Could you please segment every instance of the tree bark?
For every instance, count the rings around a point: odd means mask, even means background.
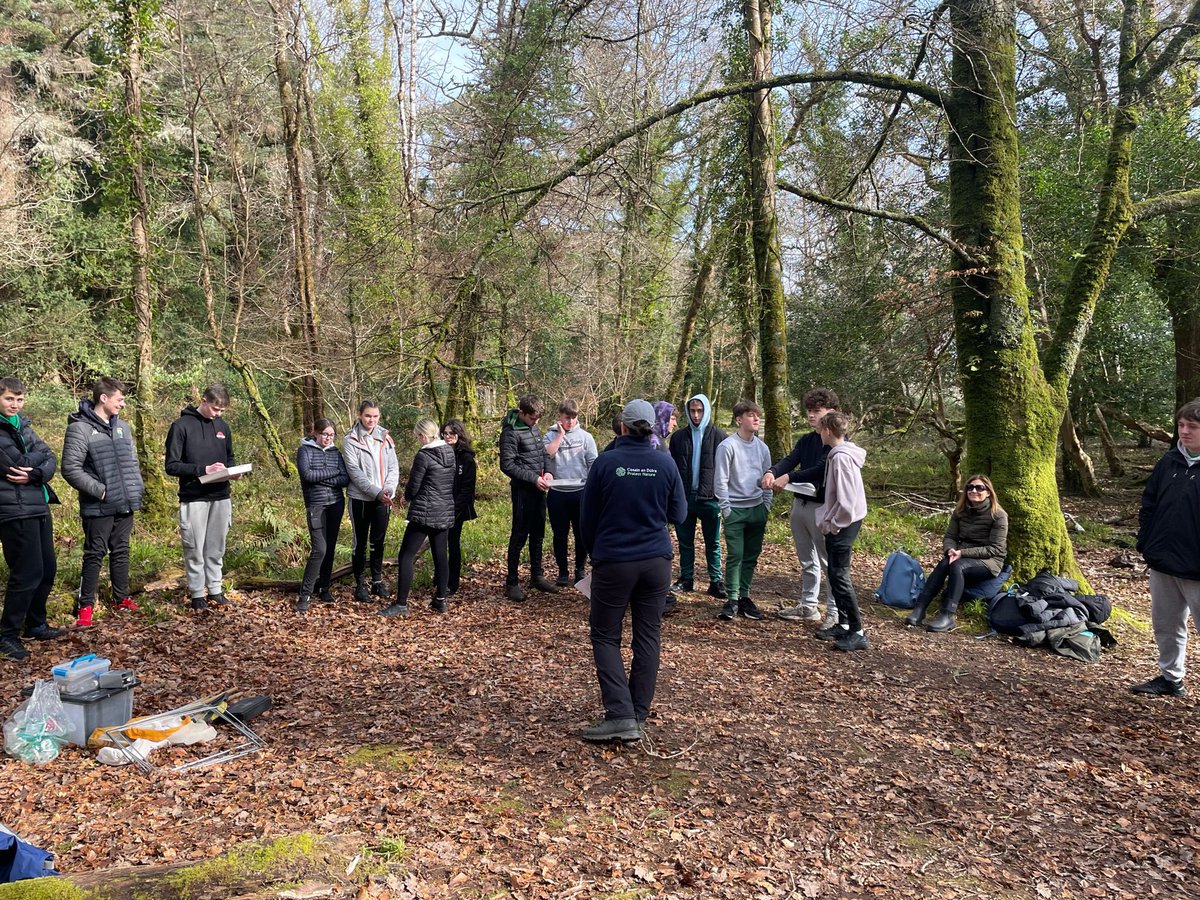
[[[1167,216],[1167,248],[1155,263],[1155,281],[1168,309],[1172,324],[1175,367],[1175,403],[1177,408],[1190,400],[1200,397],[1200,215],[1185,212]]]
[[[1091,458],[1086,452],[1079,438],[1071,411],[1068,407],[1060,424],[1060,440],[1063,452],[1062,463],[1063,486],[1068,490],[1089,497],[1098,497],[1101,493],[1096,482],[1094,468]]]
[[[950,0],[951,21],[955,37],[947,112],[950,122],[950,216],[954,241],[986,257],[987,267],[965,271],[951,285],[960,379],[964,395],[967,470],[989,474],[1010,516],[1009,560],[1018,579],[1027,579],[1042,568],[1080,578],[1059,502],[1055,470],[1058,431],[1065,405],[1065,389],[1053,389],[1042,373],[1035,344],[1025,277],[1019,193],[1019,155],[1015,103],[1015,10],[1012,0]]]
[[[790,450],[793,438],[788,382],[786,311],[776,201],[776,169],[773,114],[769,88],[752,93],[748,131],[748,159],[750,170],[752,225],[751,229],[758,319],[758,340],[761,371],[762,404],[765,420],[765,439],[774,458],[781,458]],[[743,0],[742,12],[748,41],[752,81],[762,81],[773,75],[771,35],[773,0]]]
[[[1103,449],[1110,474],[1115,477],[1120,477],[1125,474],[1124,467],[1116,452],[1114,443],[1103,412],[1099,404],[1095,404],[1094,412]]]
[[[712,283],[714,272],[713,254],[710,246],[701,251],[697,259],[688,308],[682,327],[674,368],[662,396],[672,403],[685,404],[687,398],[683,396],[687,367],[696,323]]]

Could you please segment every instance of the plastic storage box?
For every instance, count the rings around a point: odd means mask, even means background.
[[[83,747],[94,730],[98,728],[124,724],[132,718],[134,686],[110,689],[97,689],[78,695],[61,695],[67,726],[66,740],[73,744]]]
[[[57,664],[50,670],[62,697],[86,694],[95,690],[98,686],[98,676],[110,669],[111,663],[109,659],[90,654]]]

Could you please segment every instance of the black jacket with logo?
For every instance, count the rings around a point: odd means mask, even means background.
[[[63,478],[79,492],[79,508],[82,519],[129,514],[141,508],[144,487],[129,424],[115,415],[107,423],[96,414],[93,402],[85,399],[80,402],[78,411],[68,416],[61,465]]]
[[[230,428],[223,418],[207,419],[193,406],[187,406],[171,426],[166,440],[165,469],[167,474],[180,479],[179,496],[180,502],[224,500],[230,498],[230,482],[224,481],[201,485],[199,478],[210,464],[223,463],[227,468],[235,465]]]
[[[49,503],[60,502],[48,483],[57,469],[57,460],[51,448],[35,434],[26,416],[19,416],[20,428],[14,428],[7,418],[0,417],[0,522],[4,522],[49,515]],[[20,467],[32,467],[27,484],[17,484],[2,476],[13,466]]]
[[[1158,461],[1143,492],[1139,516],[1140,525],[1136,547],[1151,568],[1164,574],[1191,580],[1200,580],[1200,462],[1190,465],[1177,444]]]

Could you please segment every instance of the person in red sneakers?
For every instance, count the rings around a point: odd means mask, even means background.
[[[144,488],[130,426],[119,416],[125,405],[125,384],[111,377],[101,377],[93,384],[92,399],[80,400],[78,411],[69,415],[62,456],[62,474],[66,481],[77,490],[84,537],[81,575],[76,604],[76,627],[90,627],[93,623],[93,606],[97,592],[102,561],[108,555],[113,607],[120,610],[135,611],[137,606],[130,597],[129,580],[130,544],[134,513],[141,508]]]

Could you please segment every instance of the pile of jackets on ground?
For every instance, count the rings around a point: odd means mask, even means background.
[[[1027,583],[1015,586],[991,599],[988,604],[990,625],[996,632],[1014,636],[1015,642],[1027,646],[1043,646],[1055,653],[1083,661],[1097,661],[1103,648],[1114,646],[1116,642],[1108,630],[1099,626],[1111,616],[1111,602],[1103,595],[1080,594],[1077,581],[1043,570]]]

